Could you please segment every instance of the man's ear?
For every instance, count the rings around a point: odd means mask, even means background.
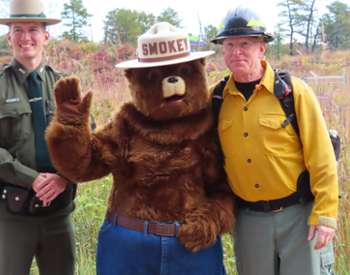
[[[265,54],[267,49],[267,44],[265,42],[261,42],[260,48],[261,56],[262,57],[264,57]]]
[[[48,31],[46,30],[44,30],[44,37],[45,43],[43,44],[47,45],[49,40],[50,35]]]
[[[7,42],[10,48],[11,46],[12,48],[11,39],[10,29],[6,35]]]

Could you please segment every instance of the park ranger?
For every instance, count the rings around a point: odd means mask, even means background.
[[[61,75],[44,62],[44,49],[48,42],[49,34],[46,27],[60,22],[60,20],[47,18],[44,13],[44,8],[41,0],[11,0],[9,18],[1,18],[0,23],[9,26],[7,39],[12,51],[13,58],[11,63],[3,66],[0,72],[0,247],[0,275],[29,275],[32,261],[35,258],[41,275],[74,275],[74,246],[73,233],[69,215],[73,209],[73,200],[75,193],[75,185],[56,173],[50,161],[44,136],[44,132],[53,114],[55,107],[52,90],[55,82]]]

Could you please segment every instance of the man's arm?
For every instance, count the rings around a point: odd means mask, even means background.
[[[24,165],[15,158],[4,148],[0,148],[0,180],[3,182],[28,188],[32,188],[32,183],[39,174],[37,171],[31,168]]]

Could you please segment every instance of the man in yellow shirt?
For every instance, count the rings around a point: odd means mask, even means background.
[[[237,268],[240,275],[287,275],[291,274],[306,275],[319,275],[321,263],[320,250],[332,241],[335,234],[338,202],[337,166],[332,146],[321,110],[313,91],[300,79],[292,77],[295,111],[299,128],[299,134],[295,131],[290,123],[285,124],[286,116],[278,99],[274,94],[275,73],[264,57],[268,42],[272,41],[273,37],[265,31],[264,25],[251,10],[239,8],[227,15],[224,28],[212,42],[222,45],[224,60],[231,73],[223,91],[223,100],[218,119],[218,131],[224,157],[224,163],[231,187],[237,197],[238,208],[235,235],[235,248]]]

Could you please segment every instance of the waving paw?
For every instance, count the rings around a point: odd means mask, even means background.
[[[87,93],[82,99],[81,93],[80,80],[76,77],[67,77],[58,81],[55,86],[54,91],[57,107],[56,116],[58,121],[63,124],[72,125],[79,125],[87,123],[89,115],[89,111],[91,104],[92,96],[91,92]]]

